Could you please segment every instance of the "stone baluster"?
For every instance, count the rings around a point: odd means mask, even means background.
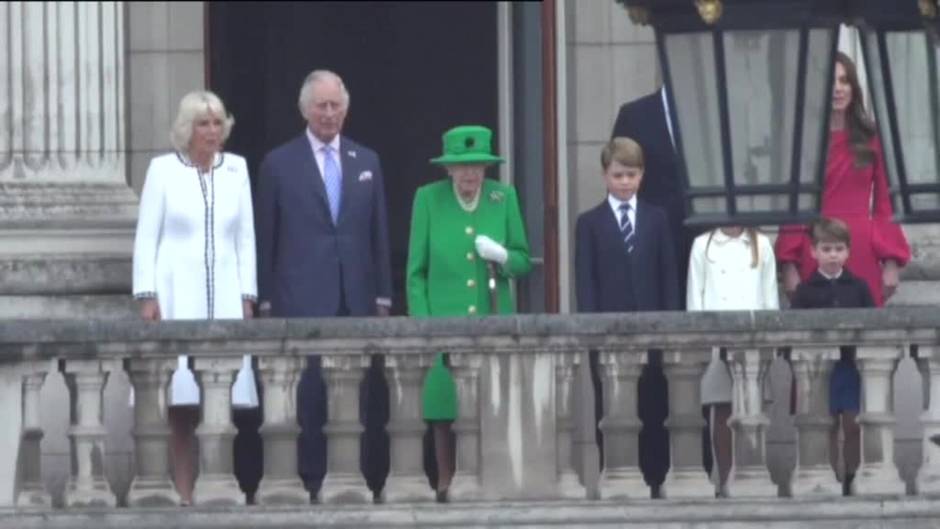
[[[44,487],[41,475],[41,441],[44,435],[41,424],[40,415],[41,404],[40,392],[48,370],[49,364],[36,362],[26,366],[23,382],[23,398],[22,411],[23,415],[19,469],[21,485],[17,493],[16,504],[18,508],[27,508],[46,509],[51,508],[51,497]]]
[[[193,502],[197,505],[244,505],[246,501],[234,475],[233,462],[233,442],[237,431],[231,420],[231,389],[236,373],[241,366],[241,356],[195,357],[194,369],[201,384],[203,394],[202,421],[195,431],[200,444],[199,455],[199,464],[200,472],[193,491]]]
[[[859,346],[857,350],[856,361],[862,380],[862,408],[858,419],[861,429],[861,464],[851,485],[855,494],[904,494],[907,488],[899,475],[899,471],[894,461],[894,428],[895,424],[893,392],[893,376],[904,351],[903,346]]]
[[[136,474],[131,484],[127,499],[128,506],[166,506],[179,504],[180,498],[169,476],[169,451],[168,440],[170,433],[167,421],[166,389],[176,362],[174,358],[136,358],[125,360],[125,368],[134,389],[134,409],[135,423],[133,434],[135,440]]]
[[[917,349],[917,359],[918,367],[925,377],[924,383],[929,389],[925,411],[921,414],[921,420],[923,427],[923,461],[916,479],[916,489],[919,494],[934,496],[940,495],[940,445],[931,440],[940,437],[940,347],[933,345],[919,345]]]
[[[71,425],[67,432],[71,442],[72,472],[66,484],[65,503],[67,507],[115,507],[116,499],[105,476],[103,466],[106,431],[103,422],[103,408],[102,403],[103,391],[112,367],[109,362],[101,360],[62,360],[60,364],[60,370],[64,375],[70,394]]]
[[[711,348],[704,348],[700,350],[666,351],[663,355],[663,366],[668,385],[669,399],[669,416],[666,423],[670,436],[670,456],[671,466],[662,486],[662,495],[666,498],[713,497],[715,488],[704,471],[702,456],[702,431],[706,423],[702,415],[700,400],[700,385],[707,364],[711,357]]]
[[[598,484],[598,491],[601,498],[649,498],[650,492],[639,467],[639,435],[642,425],[637,413],[638,405],[638,382],[646,356],[646,352],[603,350],[599,352],[599,362],[602,372],[602,384],[604,404],[604,415],[600,422],[604,443],[604,467],[601,471]]]
[[[773,350],[765,349],[747,349],[743,350],[729,350],[728,357],[731,364],[734,383],[734,398],[733,414],[730,421],[734,436],[734,463],[728,486],[729,494],[733,497],[776,497],[778,492],[777,486],[772,482],[766,460],[766,432],[770,422],[763,409],[763,393],[762,388],[774,354]]]
[[[386,377],[389,386],[390,414],[387,429],[390,439],[390,469],[383,492],[384,500],[392,502],[406,502],[429,501],[434,499],[434,494],[424,473],[422,445],[424,432],[426,428],[422,415],[422,387],[424,371],[428,364],[426,356],[418,354],[399,354],[386,355]]]
[[[555,360],[556,432],[556,466],[558,474],[558,493],[561,498],[578,498],[582,499],[586,497],[586,489],[580,482],[572,464],[573,448],[573,428],[572,411],[574,398],[573,385],[575,370],[580,361],[580,356],[577,350],[556,353]]]
[[[262,382],[263,394],[263,412],[264,422],[260,429],[264,448],[264,474],[256,494],[257,503],[265,505],[305,504],[309,503],[309,494],[298,474],[297,438],[301,431],[297,418],[296,390],[304,364],[304,359],[295,357],[261,356],[258,360],[259,371]]]
[[[830,377],[837,349],[824,348],[794,347],[791,354],[791,361],[796,382],[797,413],[794,421],[797,431],[797,444],[796,467],[791,478],[790,490],[793,496],[837,496],[842,494],[842,487],[836,478],[830,462],[830,430],[833,425],[833,419],[829,411],[829,397]]]
[[[480,371],[483,360],[483,354],[471,352],[452,352],[449,357],[452,373],[455,379],[458,397],[458,417],[453,426],[457,439],[455,472],[448,493],[451,500],[470,500],[482,497],[482,463],[480,396]]]
[[[361,435],[364,430],[359,417],[359,386],[364,374],[364,370],[369,364],[369,358],[362,355],[322,355],[322,368],[328,396],[328,414],[324,430],[327,440],[327,470],[319,494],[319,501],[326,503],[363,503],[372,502],[373,496],[366,483],[360,469],[360,455]]]

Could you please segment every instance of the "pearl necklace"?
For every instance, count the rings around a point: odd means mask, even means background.
[[[456,183],[453,183],[453,189],[459,205],[464,211],[472,213],[477,208],[482,189],[482,184],[476,192],[473,198],[469,200],[464,199],[458,191]]]

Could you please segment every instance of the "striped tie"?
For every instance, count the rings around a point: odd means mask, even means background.
[[[633,243],[634,233],[634,229],[628,213],[631,208],[630,204],[624,202],[619,208],[621,212],[620,227],[621,235],[628,252],[632,252],[634,247]]]

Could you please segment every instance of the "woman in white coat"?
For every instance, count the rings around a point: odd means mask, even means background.
[[[724,226],[700,235],[693,241],[688,272],[687,293],[687,311],[751,310],[779,310],[776,268],[773,247],[768,238],[755,229],[738,226]],[[732,464],[732,433],[728,423],[732,413],[732,379],[727,366],[724,351],[715,350],[711,361],[702,379],[700,396],[708,424],[713,468],[717,470],[712,472],[716,486],[716,496],[727,497],[726,483]]]
[[[176,151],[151,159],[140,201],[133,260],[133,294],[139,302],[141,318],[151,321],[186,319],[198,320],[251,318],[257,293],[254,230],[250,183],[245,158],[221,150],[234,124],[217,95],[206,91],[195,91],[183,96],[170,138]],[[174,480],[183,505],[191,504],[194,484],[194,429],[199,417],[199,389],[182,356],[171,384],[169,407]]]

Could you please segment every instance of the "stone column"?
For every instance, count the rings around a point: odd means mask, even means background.
[[[386,355],[386,377],[389,386],[390,414],[387,429],[390,439],[390,471],[383,490],[383,499],[392,502],[406,502],[429,501],[434,499],[434,492],[429,486],[428,481],[424,473],[422,443],[426,428],[422,415],[422,387],[424,371],[428,363],[424,355],[399,353]]]
[[[52,507],[51,497],[44,487],[41,474],[41,441],[44,435],[41,424],[40,415],[41,404],[40,397],[40,392],[47,373],[48,364],[36,362],[27,365],[23,381],[22,430],[19,465],[20,485],[16,499],[16,506],[21,509],[26,508],[48,509]]]
[[[233,441],[236,434],[236,429],[231,421],[231,389],[236,373],[241,367],[241,356],[195,357],[194,369],[201,384],[203,396],[202,411],[202,421],[195,432],[199,442],[199,475],[193,491],[193,502],[197,505],[245,505],[245,495],[240,489],[234,474],[233,463]]]
[[[671,466],[662,486],[662,495],[666,498],[713,497],[715,489],[703,467],[701,433],[706,423],[701,412],[700,386],[704,371],[711,357],[711,348],[703,348],[699,350],[665,351],[663,355],[663,366],[668,385],[669,397],[669,416],[666,422],[670,435],[670,454]]]
[[[556,432],[556,464],[558,475],[558,495],[562,498],[571,498],[584,499],[586,495],[586,489],[580,482],[572,466],[573,444],[572,438],[573,426],[572,416],[573,400],[573,383],[576,366],[580,363],[580,356],[577,350],[556,353],[555,360]]]
[[[923,461],[917,476],[916,487],[918,494],[933,496],[940,496],[940,446],[930,439],[940,436],[940,347],[933,345],[918,345],[918,364],[921,370],[928,378],[924,381],[925,385],[929,384],[928,404],[921,416],[921,421],[924,429],[923,436]]]
[[[479,376],[483,358],[482,354],[471,352],[452,352],[450,356],[451,371],[455,379],[458,396],[458,417],[454,425],[457,440],[455,473],[448,491],[451,501],[459,501],[476,499],[482,496],[482,461],[480,399],[480,383]]]
[[[858,419],[861,429],[861,462],[852,485],[853,491],[858,494],[905,494],[906,486],[900,478],[898,469],[894,461],[894,427],[893,376],[905,348],[901,346],[859,346],[857,350],[856,361],[862,380],[862,408]]]
[[[639,435],[642,425],[637,413],[638,405],[638,381],[647,353],[639,351],[600,350],[599,361],[602,371],[602,383],[605,415],[600,421],[604,442],[604,467],[601,471],[597,489],[601,498],[650,498],[649,486],[645,482],[639,466]]]
[[[102,360],[62,360],[59,365],[69,388],[71,408],[71,425],[67,432],[71,442],[72,472],[66,484],[65,503],[67,507],[115,507],[116,499],[105,476],[102,463],[104,458],[106,430],[103,424],[102,401],[104,387],[112,368],[109,362]]]
[[[328,397],[328,415],[324,430],[327,440],[327,470],[319,494],[320,501],[324,503],[372,503],[373,495],[366,483],[360,468],[360,453],[361,435],[364,430],[359,417],[359,386],[364,374],[364,370],[369,364],[369,358],[363,355],[349,354],[347,355],[323,355],[321,364]]]
[[[763,396],[762,387],[774,354],[774,350],[764,349],[748,349],[746,350],[728,350],[728,356],[734,381],[734,389],[733,414],[730,421],[734,434],[734,463],[728,485],[729,494],[733,497],[776,497],[778,492],[777,487],[772,481],[766,462],[766,432],[770,422],[763,410]]]
[[[263,412],[264,422],[260,430],[264,446],[264,474],[256,494],[257,502],[263,505],[309,504],[309,495],[298,474],[298,463],[297,440],[301,430],[297,420],[296,390],[304,364],[304,359],[295,357],[261,356],[258,360],[259,369],[263,390]]]
[[[129,274],[101,274],[117,258],[123,259],[121,269],[129,272],[137,198],[127,183],[125,162],[124,3],[94,1],[73,3],[7,2],[0,12],[0,41],[5,42],[0,63],[0,144],[0,264],[13,273],[0,274],[0,294],[25,297],[21,302],[0,307],[0,317],[73,317],[76,307],[87,313],[89,303],[96,301],[95,314],[125,313],[131,305],[129,298],[82,299],[80,303],[66,294],[112,293],[129,287]]]
[[[824,348],[794,347],[791,354],[791,361],[796,381],[797,414],[794,421],[797,431],[797,445],[796,466],[791,479],[791,492],[793,496],[841,496],[842,486],[836,478],[830,462],[829,435],[834,421],[829,411],[829,389],[831,372],[838,349]]]
[[[125,361],[125,367],[134,389],[134,408],[135,424],[133,435],[135,439],[136,463],[136,475],[131,484],[127,499],[128,505],[132,507],[143,506],[158,506],[179,505],[180,498],[169,476],[169,440],[170,431],[167,421],[167,405],[165,401],[166,389],[176,363],[174,358],[134,358]]]

